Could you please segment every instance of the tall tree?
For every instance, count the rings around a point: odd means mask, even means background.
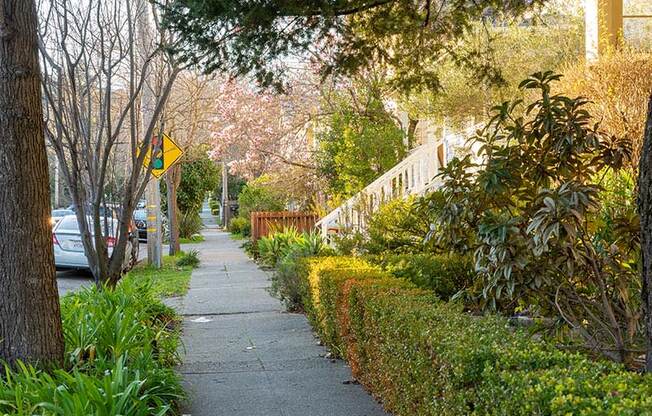
[[[221,99],[220,92],[220,82],[212,77],[202,75],[195,71],[185,71],[179,75],[173,87],[162,118],[166,131],[186,152],[182,162],[192,162],[192,158],[187,151],[196,146],[206,144],[211,141],[211,121],[214,116],[216,103]],[[178,193],[182,178],[185,163],[178,163],[169,170],[165,176],[166,203],[169,228],[169,254],[173,255],[180,251],[180,226],[182,220],[188,220],[187,215],[199,215],[179,211]]]
[[[43,121],[37,42],[37,14],[34,2],[23,0],[1,0],[0,5],[0,88],[0,129],[2,136],[0,143],[0,233],[5,241],[0,246],[0,358],[12,363],[19,359],[55,363],[62,362],[64,349],[49,219],[49,183]]]
[[[286,95],[257,91],[251,86],[241,81],[234,80],[221,84],[219,92],[220,99],[215,103],[212,127],[214,132],[211,155],[215,160],[229,160],[229,172],[251,179],[266,173],[285,170],[290,166],[294,166],[307,169],[313,169],[307,131],[310,114],[305,109],[310,106],[304,102],[311,93],[299,85],[288,90]]]
[[[174,81],[180,69],[167,59],[164,34],[158,31],[149,39],[138,23],[152,12],[148,3],[123,0],[46,1],[41,0],[40,50],[43,58],[44,73],[42,85],[45,97],[46,135],[57,156],[63,177],[75,207],[85,253],[97,284],[115,285],[121,277],[125,267],[124,260],[129,241],[134,239],[129,228],[134,210],[150,178],[151,169],[142,168],[153,135],[158,134],[159,120]],[[106,238],[107,214],[116,205],[118,221],[115,242]],[[141,107],[146,107],[148,117],[142,116]],[[146,95],[151,97],[142,105],[141,98]]]
[[[483,20],[488,24],[513,18],[542,4],[546,0],[495,0],[473,1],[419,0],[281,0],[264,1],[231,0],[174,0],[165,5],[167,25],[180,35],[176,47],[182,60],[203,66],[206,71],[228,71],[236,75],[254,74],[260,84],[279,86],[287,73],[285,56],[309,51],[324,56],[323,76],[332,73],[351,74],[372,62],[381,63],[393,69],[397,85],[407,88],[426,86],[432,89],[439,89],[438,65],[442,58],[449,58],[461,65],[472,68],[483,78],[498,80],[501,76],[495,65],[487,65],[486,58],[477,48],[461,45],[460,40],[468,35],[473,23]]]
[[[647,119],[641,152],[639,167],[639,178],[638,182],[639,192],[638,202],[641,228],[642,277],[642,303],[645,314],[645,319],[644,323],[647,335],[646,371],[652,373],[652,259],[652,93],[649,99],[647,115]]]

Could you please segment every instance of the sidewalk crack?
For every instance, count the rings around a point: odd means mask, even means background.
[[[197,317],[208,316],[206,317],[215,316],[223,316],[240,315],[244,315],[264,313],[270,313],[275,312],[280,313],[283,311],[277,310],[259,310],[257,311],[249,311],[229,312],[207,313],[199,313],[181,314],[181,316],[186,317]]]

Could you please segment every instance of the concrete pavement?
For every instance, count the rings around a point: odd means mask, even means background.
[[[215,226],[209,226],[204,233],[206,241],[193,247],[200,252],[202,263],[193,273],[189,292],[179,307],[184,315],[183,332],[183,364],[180,368],[189,397],[183,413],[195,416],[221,415],[228,416],[378,416],[387,415],[381,408],[359,385],[352,383],[350,370],[343,361],[326,359],[327,350],[318,344],[304,315],[285,313],[281,303],[269,295],[267,288],[269,284],[268,276],[251,261],[227,233],[219,231]]]

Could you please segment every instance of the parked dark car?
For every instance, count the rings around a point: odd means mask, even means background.
[[[138,238],[141,240],[147,240],[147,209],[139,209],[135,210],[133,215],[135,226],[138,231]]]
[[[134,211],[133,217],[135,226],[138,231],[138,236],[139,240],[143,241],[147,240],[147,209],[138,209]],[[168,235],[168,224],[166,216],[162,215],[162,221],[163,235],[165,239]]]

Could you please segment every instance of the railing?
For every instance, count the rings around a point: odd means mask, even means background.
[[[364,226],[369,213],[373,213],[382,204],[390,200],[398,198],[404,198],[410,195],[421,195],[432,189],[436,189],[437,185],[435,178],[439,172],[439,168],[446,164],[446,150],[442,143],[427,143],[415,149],[404,159],[369,185],[362,191],[322,218],[316,224],[325,238],[330,233],[338,232],[344,229],[358,229]]]
[[[412,150],[408,156],[357,194],[319,220],[316,224],[323,237],[327,238],[331,234],[347,230],[364,230],[368,217],[384,203],[397,198],[405,198],[411,195],[422,195],[437,189],[441,184],[437,177],[442,167],[446,166],[449,159],[461,148],[466,145],[466,139],[482,126],[471,121],[462,131],[455,132],[444,128],[442,134],[438,140],[432,140],[423,145]],[[476,154],[477,150],[472,147],[466,151]]]
[[[310,231],[314,230],[315,224],[318,218],[316,214],[312,213],[300,212],[281,211],[279,212],[255,212],[251,213],[252,240],[256,242],[259,238],[268,236],[272,230],[282,230],[286,228],[292,227],[296,228],[298,232]]]

